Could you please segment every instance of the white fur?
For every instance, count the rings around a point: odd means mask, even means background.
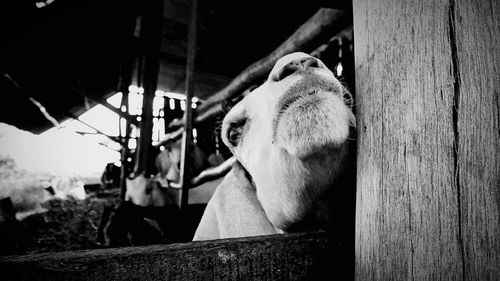
[[[166,189],[161,187],[154,179],[147,178],[142,174],[132,179],[126,179],[126,188],[125,201],[130,201],[136,205],[144,207],[148,207],[151,206],[155,207],[159,207],[167,205],[177,204],[179,191],[175,189]]]
[[[345,90],[329,69],[319,60],[313,61],[309,55],[302,53],[293,53],[282,58],[276,63],[266,82],[249,94],[228,113],[223,121],[222,134],[224,142],[231,150],[243,167],[250,175],[255,187],[256,196],[268,219],[277,231],[284,231],[312,213],[321,214],[323,208],[327,208],[329,202],[323,202],[324,196],[342,171],[347,156],[349,131],[356,121],[351,109],[345,104],[344,98]],[[233,145],[227,137],[233,123],[241,123],[241,120],[246,120],[239,143]],[[302,60],[310,60],[315,63],[315,67],[304,67],[283,78],[282,70]],[[295,102],[289,104],[286,110],[282,110],[283,101],[291,97],[296,97]],[[214,198],[207,208],[221,203]],[[241,233],[234,232],[233,236],[244,236],[245,230],[241,228]],[[194,238],[205,237],[198,230]],[[217,221],[218,225],[231,222]],[[223,214],[216,214],[220,218],[224,218]]]

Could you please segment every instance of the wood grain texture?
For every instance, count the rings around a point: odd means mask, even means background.
[[[3,280],[153,280],[335,280],[335,276],[346,281],[344,273],[349,273],[353,269],[344,263],[342,254],[346,250],[325,232],[278,235],[210,241],[202,241],[182,244],[160,245],[126,248],[50,253],[22,256],[0,257],[0,275]]]
[[[455,0],[451,8],[456,48],[456,64],[458,79],[456,84],[458,96],[456,98],[457,117],[457,167],[458,187],[460,191],[461,233],[462,231],[464,262],[464,280],[500,280],[500,88],[500,2],[495,0],[483,1],[475,1]]]
[[[356,280],[498,280],[500,248],[499,215],[500,204],[499,187],[500,174],[499,169],[499,51],[498,3],[474,1],[383,1],[354,0],[353,4],[354,22],[358,135],[356,241]]]

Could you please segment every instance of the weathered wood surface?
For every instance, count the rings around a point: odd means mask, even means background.
[[[51,253],[21,256],[0,257],[0,275],[3,280],[126,280],[337,280],[346,280],[346,274],[352,273],[354,266],[346,265],[341,253],[346,250],[325,232],[305,233],[195,242],[183,244],[159,245],[138,247]]]
[[[259,81],[266,77],[278,59],[287,54],[296,51],[311,52],[318,46],[346,27],[352,21],[348,12],[339,10],[323,8],[317,12],[293,34],[275,50],[267,56],[249,66],[230,82],[228,85],[205,101],[196,111],[199,116],[203,115],[207,119],[205,112],[210,110],[214,106],[232,98]],[[196,123],[203,120],[196,119]]]
[[[358,131],[356,242],[356,280],[500,280],[500,91],[500,5],[498,1],[463,0],[387,1],[353,0]]]

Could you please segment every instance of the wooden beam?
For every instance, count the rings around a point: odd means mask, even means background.
[[[323,52],[332,45],[334,41],[339,40],[346,40],[352,42],[353,38],[353,25],[351,24],[344,29],[331,38],[326,42],[320,46],[310,53],[310,55],[316,57],[320,57]]]
[[[180,182],[182,187],[180,195],[180,210],[185,212],[188,202],[188,196],[192,174],[192,165],[191,156],[193,149],[192,124],[193,122],[192,109],[191,105],[194,91],[194,67],[196,55],[197,20],[197,0],[191,0],[191,8],[188,40],[186,74],[186,103],[183,120],[184,122],[184,128],[182,146],[181,159]]]
[[[107,102],[103,100],[99,99],[97,99],[87,96],[90,99],[94,102],[99,104],[105,107],[118,115],[119,115],[120,118],[123,118],[127,120],[127,122],[128,122],[138,127],[139,127],[139,122],[136,117],[124,112],[123,112],[119,109],[118,109]]]
[[[155,147],[159,147],[168,143],[176,140],[183,136],[184,130],[184,128],[182,127],[174,131],[169,133],[165,134],[162,138],[155,146]]]
[[[84,121],[79,119],[78,117],[68,113],[67,116],[72,119],[77,121],[90,128],[96,131],[97,133],[106,137],[112,141],[116,142],[123,146],[124,145],[122,141],[121,141],[119,137],[110,136],[98,129]]]
[[[356,280],[500,280],[500,94],[500,5],[494,1],[467,0],[402,2],[397,0],[354,0],[353,5],[358,139],[356,221]]]
[[[102,99],[94,97],[74,87],[69,85],[65,85],[65,86],[81,96],[90,100],[95,103],[99,104],[105,107],[118,115],[122,118],[125,118],[127,121],[136,126],[139,126],[139,122],[137,121],[136,117],[123,112],[119,109],[113,106],[106,101]]]
[[[332,35],[337,33],[346,27],[352,21],[348,13],[344,11],[322,8],[305,23],[293,34],[275,50],[269,55],[247,67],[224,88],[209,98],[202,104],[198,108],[196,112],[198,116],[204,115],[205,112],[210,110],[214,106],[234,97],[253,85],[258,81],[264,80],[278,59],[289,53],[297,51],[301,51],[309,53],[322,43],[330,39]]]
[[[288,234],[209,241],[201,241],[181,244],[159,245],[65,252],[46,253],[30,255],[0,257],[0,274],[3,280],[66,280],[70,281],[83,280],[105,281],[124,280],[337,280],[352,280],[354,265],[346,264],[344,256],[346,250],[331,234],[324,232]]]

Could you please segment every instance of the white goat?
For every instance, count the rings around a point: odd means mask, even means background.
[[[355,118],[345,99],[349,94],[333,74],[320,60],[303,53],[294,53],[285,56],[278,60],[265,83],[253,91],[231,109],[223,120],[222,133],[223,141],[231,150],[238,161],[219,186],[208,204],[193,240],[201,240],[259,235],[278,233],[315,228],[331,228],[336,213],[337,203],[341,201],[339,190],[345,188],[342,184],[342,177],[347,173],[349,148],[352,142],[349,137],[355,124]]]

